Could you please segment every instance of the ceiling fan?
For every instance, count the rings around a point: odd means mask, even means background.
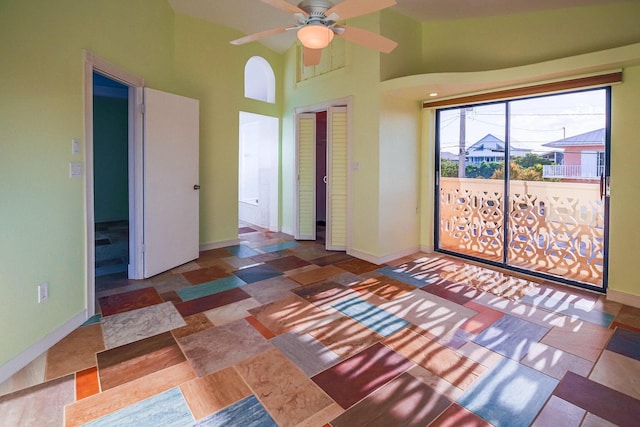
[[[389,53],[397,46],[397,42],[372,32],[359,28],[335,24],[336,22],[377,11],[395,5],[396,0],[345,0],[335,5],[327,0],[304,0],[296,6],[284,0],[261,0],[262,2],[292,14],[296,20],[296,25],[271,29],[250,35],[231,41],[231,44],[239,45],[259,40],[274,35],[288,31],[296,30],[298,38],[304,47],[303,60],[305,66],[316,65],[320,63],[322,49],[330,44],[335,34],[347,40],[384,53]]]

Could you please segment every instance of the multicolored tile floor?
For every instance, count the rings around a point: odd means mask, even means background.
[[[328,252],[317,242],[296,242],[289,236],[244,226],[239,229],[241,245],[202,252],[199,259],[148,280],[130,281],[117,274],[102,276],[97,285],[97,306],[101,314],[92,318],[0,387],[0,426],[60,425],[73,426],[418,426],[636,426],[640,417],[640,309],[609,302],[602,295],[543,282],[535,283],[513,278],[450,257],[420,253],[380,266],[337,252]],[[510,292],[504,283],[517,283],[518,293]]]

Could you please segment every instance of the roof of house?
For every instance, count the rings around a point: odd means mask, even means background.
[[[505,142],[491,134],[488,134],[479,140],[468,148],[468,155],[471,157],[504,157],[505,149]],[[511,155],[523,155],[532,151],[533,150],[511,146],[510,151]]]
[[[542,145],[548,147],[560,147],[583,146],[604,146],[605,140],[605,128],[601,128],[596,130],[573,136],[559,140],[550,142]]]
[[[488,134],[476,142],[467,149],[470,151],[498,151],[505,152],[505,142],[491,134]]]

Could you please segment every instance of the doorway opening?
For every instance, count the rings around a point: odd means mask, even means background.
[[[349,248],[348,224],[349,192],[349,123],[350,97],[340,100],[307,108],[301,108],[296,111],[296,161],[295,238],[299,240],[324,240],[326,250],[345,251]]]
[[[129,252],[129,181],[128,166],[129,162],[128,151],[128,105],[129,101],[128,86],[94,72],[93,79],[93,166],[95,266],[94,273],[97,292],[105,284],[128,278]]]
[[[239,123],[239,183],[238,206],[239,223],[254,225],[274,231],[278,231],[279,171],[278,149],[279,131],[279,118],[244,112],[240,112]]]

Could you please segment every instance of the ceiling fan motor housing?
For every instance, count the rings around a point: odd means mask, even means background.
[[[326,25],[325,23],[326,19],[326,11],[334,6],[330,1],[324,0],[305,0],[298,4],[298,7],[306,12],[309,16],[306,18],[307,22],[314,22],[318,23],[321,22]]]

